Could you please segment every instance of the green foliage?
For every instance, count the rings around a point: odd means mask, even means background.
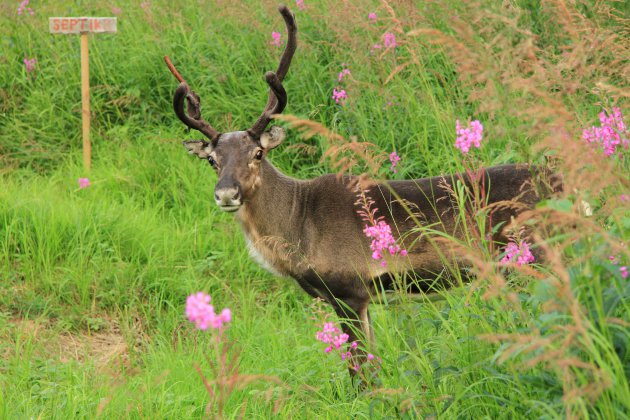
[[[228,332],[240,352],[239,372],[278,377],[291,391],[270,383],[253,384],[233,392],[224,411],[231,416],[321,418],[561,418],[570,412],[576,417],[625,418],[630,411],[629,286],[607,255],[616,255],[627,266],[630,216],[617,197],[629,184],[627,155],[615,164],[627,183],[611,183],[609,190],[592,192],[596,227],[574,240],[570,231],[552,232],[550,242],[562,245],[562,268],[541,262],[542,281],[519,272],[504,273],[508,286],[491,299],[483,294],[497,285],[484,278],[476,286],[443,293],[440,300],[419,303],[403,296],[398,304],[374,305],[376,352],[384,359],[378,389],[361,393],[353,389],[344,366],[320,352],[307,296],[290,280],[275,277],[253,264],[234,218],[218,212],[213,203],[214,171],[186,154],[179,141],[190,137],[172,112],[171,98],[176,82],[162,62],[167,53],[190,85],[201,95],[203,116],[221,131],[247,128],[259,116],[268,95],[262,74],[276,66],[280,51],[269,44],[272,30],[285,32],[274,4],[249,1],[235,6],[228,2],[119,1],[119,33],[90,37],[93,168],[88,174],[81,167],[79,37],[48,34],[48,16],[110,16],[112,2],[63,0],[31,3],[36,15],[17,15],[18,1],[0,4],[0,258],[0,418],[146,417],[151,418],[204,417],[207,394],[193,366],[212,372],[206,356],[209,337],[188,326],[183,314],[186,295],[201,289],[210,294],[219,307],[231,307],[235,319]],[[300,46],[284,84],[290,97],[286,113],[317,121],[343,135],[374,143],[381,150],[400,154],[398,179],[416,178],[461,170],[461,160],[454,146],[455,119],[480,118],[487,128],[484,147],[475,154],[486,164],[526,161],[541,162],[553,153],[536,148],[519,100],[529,95],[496,81],[495,96],[473,95],[483,81],[465,82],[448,46],[433,47],[405,33],[426,24],[450,34],[458,31],[452,12],[468,13],[465,2],[447,2],[447,13],[432,2],[394,5],[395,19],[381,2],[361,2],[342,13],[338,2],[308,2],[305,12],[296,9]],[[306,178],[332,171],[331,161],[321,159],[325,141],[316,137],[305,144],[293,130],[271,157],[274,163],[289,175]],[[514,1],[518,24],[532,32],[541,50],[559,53],[570,43],[548,10],[533,1]],[[578,121],[594,121],[603,93],[577,89],[566,100]],[[346,106],[336,105],[330,96],[343,62],[351,71]],[[573,196],[541,204],[541,209],[574,216],[580,199]],[[394,26],[401,46],[390,52],[370,50]],[[566,403],[567,390],[582,389],[591,383],[606,384],[605,389],[587,392]],[[559,328],[571,329],[581,320],[575,339],[564,348]],[[578,360],[593,368],[557,368],[568,360]],[[529,351],[517,338],[524,338],[546,344]],[[23,58],[38,58],[34,72],[25,72]],[[89,175],[92,186],[79,190],[76,179]],[[379,13],[377,25],[366,22],[370,11]],[[556,359],[541,359],[541,353],[558,351]],[[589,2],[582,2],[588,16],[596,14]],[[486,2],[489,10],[501,12],[497,2]],[[489,110],[485,106],[494,100],[502,105]],[[559,91],[556,84],[540,88]],[[282,400],[275,412],[274,399]]]

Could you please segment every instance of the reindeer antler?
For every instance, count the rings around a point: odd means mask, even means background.
[[[185,83],[180,83],[175,92],[173,102],[174,109],[176,114],[182,122],[192,129],[198,130],[215,143],[220,135],[221,134],[200,116],[199,96],[194,92],[190,91],[189,86]],[[184,99],[188,99],[188,114],[183,110]]]
[[[172,63],[168,55],[164,55],[164,61],[166,62],[167,66],[171,72],[180,83],[186,83],[182,76],[180,74]]]
[[[266,73],[265,78],[270,87],[270,90],[267,103],[263,112],[256,122],[248,131],[253,137],[259,137],[263,132],[271,120],[273,114],[281,113],[286,105],[287,100],[286,93],[282,85],[282,82],[287,72],[294,54],[297,47],[297,28],[294,17],[286,5],[278,8],[286,24],[288,37],[286,46],[277,69],[275,73],[271,72]]]
[[[262,114],[248,131],[253,138],[259,138],[271,120],[273,114],[281,113],[287,104],[287,95],[282,83],[289,67],[297,46],[297,28],[294,17],[286,5],[278,8],[286,24],[288,37],[287,42],[276,72],[266,72],[265,78],[270,88],[267,104]],[[179,119],[190,128],[201,132],[214,142],[216,142],[221,133],[214,129],[208,122],[201,118],[200,105],[200,98],[195,92],[191,91],[184,79],[172,63],[168,56],[163,57],[170,71],[180,83],[174,94],[173,104],[175,112]],[[183,108],[184,99],[187,101],[187,113]]]
[[[168,56],[163,57],[170,71],[180,83],[175,92],[173,102],[174,110],[179,119],[190,128],[201,132],[212,141],[216,141],[221,134],[216,130],[207,122],[201,118],[200,105],[200,97],[195,92],[190,90],[187,84],[183,78],[172,63]],[[184,111],[183,106],[184,99],[187,101],[187,112]]]

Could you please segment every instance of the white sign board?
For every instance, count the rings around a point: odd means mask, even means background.
[[[114,17],[49,17],[49,29],[51,34],[80,34],[81,46],[81,85],[82,107],[83,143],[83,156],[85,169],[89,170],[91,166],[90,118],[89,70],[89,62],[88,41],[90,33],[115,33],[117,30],[117,19]]]
[[[49,27],[50,33],[70,34],[85,33],[113,33],[117,32],[117,18],[113,17],[49,17]]]

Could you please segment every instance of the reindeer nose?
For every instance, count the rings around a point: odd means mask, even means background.
[[[220,188],[215,190],[215,199],[217,203],[222,209],[230,211],[236,210],[242,203],[241,196],[241,192],[239,186],[232,186],[234,187]]]

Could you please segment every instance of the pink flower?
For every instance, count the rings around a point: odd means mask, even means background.
[[[370,353],[368,353],[367,356],[367,360],[370,361],[374,359],[374,355]]]
[[[376,13],[372,12],[368,14],[368,20],[371,22],[375,22],[377,18],[377,17]]]
[[[272,40],[270,43],[271,45],[278,46],[282,46],[281,35],[280,33],[273,31],[272,34]]]
[[[601,127],[597,127],[593,126],[589,129],[583,129],[582,138],[587,142],[597,144],[602,148],[605,155],[609,156],[613,155],[618,147],[622,147],[628,149],[630,142],[628,138],[628,128],[623,120],[623,116],[619,107],[612,107],[612,115],[608,115],[603,110],[599,115]]]
[[[187,297],[185,313],[189,321],[194,322],[198,329],[206,330],[210,324],[214,319],[215,315],[213,306],[209,304],[211,299],[210,295],[208,295],[202,292],[198,292]]]
[[[628,278],[629,273],[628,271],[628,267],[626,266],[621,266],[619,269],[620,272],[623,279],[624,277],[624,279]]]
[[[374,50],[381,49],[382,47],[382,45],[378,43],[377,43],[373,45],[372,48]]]
[[[630,201],[630,196],[626,194],[621,194],[619,197],[619,198],[622,202],[626,202]]]
[[[390,32],[386,32],[383,36],[383,41],[385,48],[396,48],[398,44],[397,44],[395,35],[394,34]]]
[[[36,58],[34,58],[28,59],[26,56],[23,61],[25,66],[26,72],[29,73],[33,71],[35,67],[36,61],[37,61]]]
[[[477,120],[471,122],[468,128],[462,128],[460,124],[459,120],[456,120],[456,134],[457,136],[455,145],[462,153],[467,154],[473,144],[477,148],[479,149],[482,138],[483,131],[483,127],[481,123]]]
[[[91,185],[89,179],[87,178],[79,178],[78,180],[79,188],[81,189],[89,187]]]
[[[232,318],[231,310],[228,308],[224,308],[221,313],[218,317],[220,318],[223,323],[227,323],[231,322]]]
[[[121,8],[113,6],[111,8],[111,12],[115,15],[120,15],[122,11]]]
[[[18,9],[18,15],[21,15],[27,12],[31,15],[34,15],[34,10],[33,12],[32,8],[28,7],[29,3],[30,0],[24,0],[19,4]]]
[[[376,260],[381,260],[381,265],[385,267],[386,265],[383,254],[387,252],[392,256],[399,254],[403,256],[407,256],[407,251],[401,248],[396,242],[396,241],[392,235],[391,228],[387,223],[381,220],[374,226],[370,226],[366,225],[363,231],[368,238],[373,238],[370,247],[372,251],[372,258]]]
[[[608,258],[610,262],[614,265],[617,265],[618,264],[618,260],[617,260],[616,256],[612,255],[611,254]]]
[[[343,333],[332,322],[325,322],[322,326],[322,330],[316,332],[316,339],[321,342],[328,345],[324,349],[325,353],[337,352],[343,361],[351,359],[353,354],[352,351],[358,349],[358,343],[355,341],[351,342],[348,349],[343,347],[348,341],[349,337],[347,334]],[[372,358],[367,360],[372,360],[374,356]]]
[[[306,9],[306,5],[304,4],[304,0],[296,0],[296,6],[302,11]]]
[[[345,76],[349,76],[351,74],[350,70],[346,68],[341,71],[338,76],[338,80],[340,83]]]
[[[349,337],[348,334],[342,333],[332,322],[324,323],[321,331],[316,332],[316,339],[321,342],[329,345],[323,350],[327,353],[330,353],[333,349],[340,350],[343,344],[347,342]],[[340,351],[340,355],[343,361],[346,357],[350,357],[350,352]],[[358,346],[355,341],[351,346],[352,350]]]
[[[210,304],[211,296],[202,292],[199,292],[188,296],[186,303],[186,315],[189,321],[194,323],[197,328],[201,330],[206,330],[209,328],[218,329],[222,328],[224,324],[230,323],[232,318],[230,309],[226,308],[219,315],[215,314],[214,307]]]
[[[347,99],[347,95],[346,91],[342,89],[341,90],[337,90],[336,87],[334,90],[333,88],[333,93],[332,97],[335,101],[337,103],[343,103],[344,100]]]
[[[528,244],[524,241],[519,241],[519,243],[513,242],[508,243],[505,249],[505,254],[501,261],[502,264],[508,264],[512,263],[520,266],[531,263],[535,261],[535,257],[531,252]]]
[[[390,169],[395,173],[399,172],[398,171],[396,167],[397,164],[401,159],[394,150],[389,156],[389,159],[391,163],[391,165]]]

